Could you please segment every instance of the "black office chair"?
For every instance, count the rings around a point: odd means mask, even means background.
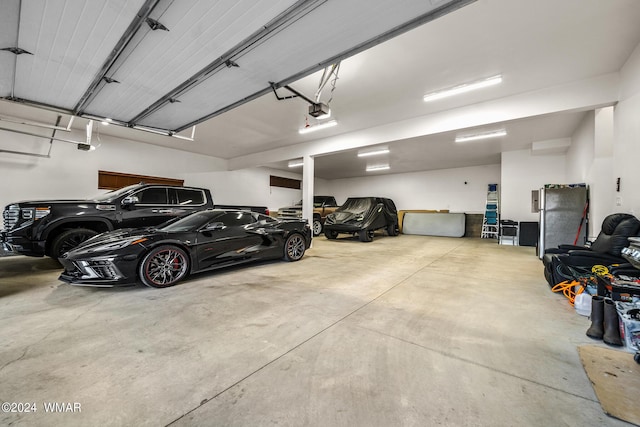
[[[572,267],[591,268],[595,265],[603,265],[607,266],[627,263],[620,252],[628,245],[628,238],[636,236],[640,233],[640,221],[633,215],[621,213],[608,215],[604,220],[599,235],[590,246],[578,246],[567,244],[546,250],[543,256],[544,272],[545,277],[550,286],[571,278],[571,275],[566,272],[563,266],[567,265]]]

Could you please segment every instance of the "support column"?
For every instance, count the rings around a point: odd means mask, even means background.
[[[302,217],[308,221],[311,227],[313,224],[313,208],[314,186],[314,157],[308,155],[303,156],[303,168],[302,191]]]
[[[611,212],[610,207],[616,204],[616,212],[626,212],[623,207],[624,202],[616,190],[615,178],[621,174],[616,174],[613,163],[614,119],[614,107],[606,107],[595,110],[594,149],[594,155],[593,162],[589,171],[588,181],[590,186],[590,213],[589,236],[590,240],[595,239],[600,231],[601,224],[605,217]]]

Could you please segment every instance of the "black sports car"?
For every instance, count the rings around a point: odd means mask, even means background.
[[[330,214],[326,217],[324,225],[325,229],[325,236],[329,239],[336,239],[339,233],[358,234],[360,240],[364,242],[372,242],[374,230],[385,229],[390,236],[394,236],[398,235],[398,219],[396,207],[394,203],[391,199],[378,197],[359,197],[357,198],[348,198],[344,204],[334,212]]]
[[[253,212],[245,211],[214,209],[192,213],[179,219],[168,222],[158,228],[118,230],[101,234],[88,240],[59,258],[64,270],[59,279],[74,285],[109,287],[132,283],[138,279],[147,286],[159,288],[171,286],[192,273],[259,260],[283,258],[288,261],[297,261],[302,258],[312,239],[309,224],[300,220],[281,220]]]

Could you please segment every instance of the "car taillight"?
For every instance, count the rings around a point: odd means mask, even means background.
[[[270,210],[268,209],[265,210],[265,215],[270,216]]]

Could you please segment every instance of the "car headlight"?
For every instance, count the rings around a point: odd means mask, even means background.
[[[28,220],[33,219],[37,220],[41,219],[50,214],[50,207],[37,207],[34,209],[22,209],[22,218]]]

